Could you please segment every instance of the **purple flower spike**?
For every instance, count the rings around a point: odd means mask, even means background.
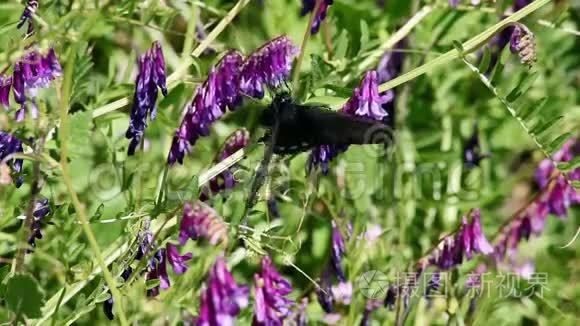
[[[207,238],[212,245],[216,245],[220,241],[226,245],[227,243],[227,228],[218,214],[210,207],[198,201],[194,206],[187,202],[184,206],[183,216],[180,224],[179,239],[180,244],[184,245],[188,239],[196,240],[199,236]]]
[[[246,147],[249,143],[250,139],[250,134],[245,128],[241,128],[232,133],[225,141],[220,151],[213,161],[216,164],[226,159],[239,150]],[[231,189],[235,186],[236,182],[234,174],[237,169],[237,165],[234,165],[209,181],[209,189],[204,187],[204,190],[200,196],[200,200],[204,201],[209,199],[210,195],[218,193],[225,190]]]
[[[195,93],[193,100],[188,104],[187,111],[173,139],[171,150],[168,157],[168,164],[172,165],[176,162],[182,164],[186,153],[190,152],[190,148],[194,145],[200,137],[209,135],[209,127],[224,114],[227,108],[232,110],[241,103],[241,95],[239,91],[239,70],[242,65],[243,59],[241,55],[237,52],[232,51],[225,55],[222,59],[211,71],[207,79],[202,86],[198,87]]]
[[[151,297],[157,296],[159,293],[159,289],[167,289],[170,287],[170,283],[168,275],[166,266],[167,260],[167,253],[165,249],[161,247],[155,254],[151,259],[149,263],[148,270],[146,276],[146,280],[152,280],[159,279],[160,283],[159,285],[147,291],[147,295]]]
[[[467,217],[463,217],[462,224],[456,232],[446,236],[441,240],[434,250],[420,260],[418,264],[418,270],[422,271],[429,266],[436,266],[443,270],[447,270],[459,265],[463,262],[464,255],[468,261],[471,259],[474,253],[489,255],[494,253],[494,249],[485,237],[482,230],[480,219],[480,213],[479,209],[475,209],[470,212],[471,222],[469,223]]]
[[[0,104],[2,105],[7,109],[9,105],[9,97],[10,91],[12,84],[12,77],[0,74]]]
[[[331,260],[331,264],[334,271],[336,275],[340,282],[346,282],[346,277],[343,270],[341,265],[342,259],[346,253],[346,249],[343,237],[338,227],[334,221],[332,221],[332,241],[331,248],[332,246]]]
[[[481,254],[486,255],[493,253],[493,248],[485,237],[482,231],[481,223],[480,218],[480,209],[474,209],[471,215],[472,219],[471,226],[472,246],[474,251]]]
[[[291,284],[278,273],[269,257],[262,258],[262,269],[260,274],[254,274],[255,284],[255,311],[253,325],[282,325],[284,320],[292,313],[291,309],[296,303],[286,297],[292,290]]]
[[[167,255],[167,260],[172,266],[175,274],[180,275],[186,272],[188,268],[185,262],[192,258],[192,253],[186,253],[185,255],[181,256],[177,247],[171,243],[167,243],[166,249]]]
[[[18,30],[19,29],[28,21],[28,25],[27,34],[31,34],[34,32],[33,17],[38,7],[38,0],[28,0],[25,8],[21,15],[21,16],[17,25]]]
[[[195,320],[196,325],[201,326],[225,325],[224,326],[234,325],[236,316],[240,313],[241,309],[247,307],[249,300],[249,287],[242,285],[238,285],[230,272],[227,268],[226,263],[223,257],[218,258],[209,273],[205,288],[202,292],[200,302],[200,311],[199,315]]]
[[[333,0],[321,0],[319,7],[315,15],[314,20],[311,27],[311,34],[313,35],[317,33],[321,25],[322,21],[326,18],[328,9],[333,2]],[[316,8],[316,4],[317,0],[303,0],[303,6],[301,11],[301,15],[303,16],[312,11]]]
[[[40,198],[36,200],[36,202],[33,211],[33,215],[34,219],[30,227],[30,235],[28,239],[28,242],[31,247],[34,248],[36,247],[36,240],[44,238],[42,232],[41,234],[42,220],[45,218],[51,213],[51,208],[50,210],[49,202],[47,198]]]
[[[138,73],[135,84],[135,88],[129,126],[126,134],[126,138],[131,140],[128,149],[128,155],[133,155],[140,142],[147,125],[147,117],[149,116],[150,120],[154,120],[156,115],[156,102],[158,95],[158,86],[165,97],[167,93],[165,71],[165,63],[161,45],[156,41],[148,51],[139,57],[138,62]]]
[[[379,95],[378,90],[377,71],[368,71],[359,86],[353,91],[353,95],[346,104],[342,107],[340,111],[351,115],[380,121],[387,117],[388,113],[383,109],[382,105],[393,100],[394,93],[388,93],[384,95]],[[323,145],[314,148],[310,153],[306,167],[307,173],[313,169],[320,166],[325,176],[328,172],[329,162],[341,153],[347,150],[349,146]]]
[[[5,159],[9,156],[16,153],[22,153],[23,149],[21,141],[17,138],[10,134],[0,131],[0,161],[7,161],[5,163],[10,167],[12,174],[16,176],[12,178],[14,183],[17,188],[21,186],[23,182],[23,178],[21,174],[22,173],[23,161],[22,159]]]
[[[61,76],[62,70],[55,53],[54,49],[50,49],[47,54],[42,54],[35,50],[29,52],[22,57],[19,61],[15,63],[12,78],[12,87],[15,100],[20,105],[20,109],[16,113],[15,119],[17,122],[22,121],[25,117],[27,100],[30,100],[30,111],[33,118],[38,118],[38,110],[34,100],[38,89],[49,87],[51,81]]]
[[[294,57],[299,53],[299,50],[287,36],[280,36],[267,43],[247,58],[242,67],[240,77],[240,88],[241,92],[249,96],[257,98],[263,98],[266,87],[276,88],[289,77]]]
[[[522,63],[527,65],[531,67],[536,60],[536,51],[535,36],[525,25],[521,24],[516,24],[511,35],[510,40],[510,48],[511,52],[518,55]]]
[[[452,7],[457,7],[459,3],[459,0],[449,0],[449,5]]]
[[[382,107],[382,104],[392,100],[393,93],[383,95],[379,95],[377,76],[377,71],[368,71],[365,75],[359,87],[355,88],[353,95],[341,110],[351,115],[363,117],[375,120],[381,120],[388,115],[387,114]]]

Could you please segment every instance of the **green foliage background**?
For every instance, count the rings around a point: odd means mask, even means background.
[[[285,170],[284,177],[273,178],[269,187],[279,195],[282,220],[271,220],[262,201],[252,213],[245,249],[231,238],[227,258],[238,282],[250,284],[261,254],[267,252],[294,286],[293,298],[310,295],[309,318],[312,324],[320,323],[324,314],[314,299],[312,281],[319,276],[329,256],[330,220],[335,218],[345,235],[347,223],[352,222],[355,236],[348,238],[346,269],[354,288],[353,304],[343,309],[345,325],[360,322],[366,299],[357,289],[357,279],[366,271],[379,270],[392,282],[398,273],[407,271],[443,235],[456,228],[463,213],[480,206],[486,235],[490,240],[501,225],[534,194],[533,172],[539,161],[555,150],[549,144],[565,132],[577,133],[580,120],[580,68],[579,7],[572,1],[553,1],[523,20],[536,35],[538,60],[531,72],[506,50],[502,55],[503,71],[492,79],[500,95],[506,97],[524,76],[535,74],[535,82],[516,102],[535,104],[547,97],[545,105],[532,113],[523,124],[535,126],[561,115],[561,121],[531,136],[501,102],[459,58],[397,87],[396,143],[386,154],[379,148],[352,147],[333,164],[330,175],[308,177],[304,170],[307,154],[276,160]],[[191,32],[199,18],[210,32],[234,5],[235,1],[132,0],[42,1],[38,10],[37,33],[25,42],[14,26],[24,7],[19,1],[0,2],[0,70],[17,60],[31,41],[45,48],[54,46],[63,67],[73,67],[69,115],[70,127],[68,159],[74,188],[86,210],[104,258],[124,253],[109,266],[115,276],[127,265],[123,258],[145,217],[151,217],[157,226],[196,191],[196,178],[209,167],[222,141],[239,126],[249,128],[254,144],[262,135],[255,108],[269,103],[247,99],[243,107],[227,115],[212,127],[212,135],[198,142],[183,166],[172,167],[165,182],[163,178],[168,149],[183,109],[222,52],[232,48],[248,54],[273,37],[284,34],[300,45],[308,21],[299,15],[299,0],[250,1],[199,58],[194,58],[184,74],[171,84],[168,97],[158,100],[159,116],[146,130],[147,150],[127,158],[126,130],[130,105],[108,106],[132,95],[137,56],[157,40],[162,44],[170,74],[188,62],[189,53],[199,44]],[[14,281],[24,282],[22,286],[40,289],[36,296],[45,298],[45,306],[35,300],[29,302],[41,308],[47,324],[108,324],[99,303],[107,299],[102,275],[89,276],[98,264],[84,235],[58,165],[63,140],[58,137],[60,101],[57,96],[63,82],[41,92],[41,120],[15,124],[11,113],[0,112],[0,129],[17,133],[23,139],[48,134],[42,160],[43,196],[49,198],[54,212],[34,253],[26,256],[24,271],[34,278],[9,279],[10,258],[14,256],[23,232],[18,216],[26,214],[33,160],[25,160],[26,182],[19,190],[10,185],[0,185],[0,273],[4,280],[0,288],[0,320],[14,321]],[[410,46],[405,55],[404,73],[453,49],[453,41],[465,41],[499,21],[494,4],[484,1],[483,9],[464,6],[452,10],[445,1],[388,1],[385,8],[378,7],[374,1],[336,0],[329,10],[328,38],[331,56],[323,32],[310,38],[301,70],[299,100],[336,107],[348,97],[363,75],[365,58],[381,53],[380,47],[412,16],[427,5],[433,7],[407,36]],[[469,262],[451,275],[448,300],[415,300],[407,324],[577,324],[580,299],[578,241],[562,249],[578,232],[578,209],[573,209],[566,220],[550,217],[544,235],[520,246],[520,254],[535,261],[536,271],[549,275],[543,297],[518,298],[501,296],[494,287],[488,297],[478,300],[476,314],[467,317],[468,299],[461,297],[462,281],[481,259]],[[181,277],[172,276],[173,286],[154,300],[146,298],[143,279],[120,288],[129,322],[137,324],[178,324],[198,312],[199,292],[206,273],[220,250],[203,243],[188,244],[194,255],[189,271]],[[216,196],[210,203],[228,223],[239,219],[249,185],[245,181],[232,192]],[[492,154],[478,169],[462,169],[462,145],[469,136],[476,121],[483,150]],[[356,237],[375,223],[385,231],[371,246]],[[257,166],[264,145],[255,145],[241,164],[250,171]],[[373,313],[373,324],[393,324],[396,314],[382,308]],[[160,242],[176,239],[177,227],[172,222],[160,234]],[[249,307],[239,316],[239,324],[249,324],[253,313]],[[168,195],[164,203],[155,202],[162,187]],[[63,287],[67,289],[62,305],[57,304]],[[31,313],[19,312],[31,318],[39,318],[31,306]],[[478,58],[471,53],[466,59],[476,64]],[[529,287],[522,279],[519,290]],[[511,1],[499,1],[505,8]]]

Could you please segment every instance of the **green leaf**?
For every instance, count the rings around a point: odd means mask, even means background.
[[[558,169],[563,172],[569,172],[575,169],[580,168],[580,157],[575,157],[575,158],[568,162],[559,162],[557,165]]]
[[[18,315],[23,315],[29,318],[38,318],[42,316],[41,309],[44,304],[44,295],[41,291],[37,282],[33,277],[27,274],[16,274],[9,279],[7,285],[5,298],[7,307],[12,311]]]
[[[481,60],[478,68],[480,72],[484,73],[488,70],[491,60],[491,52],[489,48],[490,47],[485,46],[483,56]]]
[[[149,290],[150,290],[160,285],[160,280],[158,279],[151,279],[146,281],[146,289]]]
[[[518,99],[521,95],[525,93],[537,78],[539,74],[535,73],[531,74],[525,73],[523,77],[521,79],[516,87],[506,96],[506,100],[511,103],[512,103]]]
[[[69,148],[69,156],[71,159],[78,158],[82,156],[88,156],[91,152],[91,146],[86,146],[92,142],[91,134],[92,124],[92,115],[90,111],[85,111],[74,114],[70,119]]]
[[[342,30],[341,34],[340,35],[337,39],[338,40],[336,46],[335,54],[334,57],[341,59],[346,57],[347,51],[348,50],[349,38],[348,32],[346,30]]]
[[[104,291],[106,292],[103,292],[97,296],[96,295],[95,302],[98,303],[103,302],[110,299],[111,297],[111,293],[108,291]]]
[[[526,121],[530,117],[536,114],[534,113],[542,109],[547,102],[548,98],[544,98],[538,102],[534,103],[531,104],[526,106],[525,111],[523,109],[518,112],[519,117],[523,120]]]
[[[455,49],[459,52],[460,56],[464,57],[463,56],[464,50],[463,46],[460,41],[454,40],[453,39],[452,43]]]
[[[560,149],[569,138],[572,137],[572,133],[569,132],[562,135],[561,135],[551,142],[547,147],[547,151],[551,154],[553,154]]]
[[[360,43],[360,53],[364,52],[369,46],[369,41],[370,39],[369,34],[369,29],[368,25],[365,20],[361,20],[360,23],[361,32]]]
[[[571,185],[576,189],[580,189],[580,180],[575,180],[571,182]]]
[[[530,133],[536,135],[545,132],[552,127],[564,117],[562,116],[557,116],[548,121],[544,123],[539,123],[532,129]]]

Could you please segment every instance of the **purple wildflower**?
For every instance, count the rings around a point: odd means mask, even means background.
[[[227,268],[226,263],[223,257],[219,257],[210,271],[206,286],[201,295],[200,311],[199,315],[196,319],[197,326],[230,325],[234,325],[235,318],[240,312],[240,310],[248,305],[249,289],[247,286],[236,284],[235,280],[230,272]]]
[[[109,289],[108,294],[109,292],[109,297],[103,304],[103,311],[106,317],[110,320],[114,320],[113,308],[114,304],[114,300],[112,296],[112,294]],[[122,272],[121,276],[125,282],[128,280],[133,271],[131,267],[128,267]]]
[[[525,25],[521,24],[516,24],[511,35],[510,40],[510,51],[515,54],[518,54],[522,63],[527,65],[531,67],[536,60],[536,51],[535,36]]]
[[[321,307],[325,312],[329,314],[334,312],[334,299],[332,295],[331,288],[331,277],[330,272],[327,267],[323,272],[321,277],[318,281],[319,286],[315,290],[317,297],[317,299]]]
[[[467,169],[474,168],[480,165],[481,161],[490,155],[482,152],[479,139],[479,134],[477,124],[475,124],[473,132],[470,138],[466,140],[463,146],[463,162]]]
[[[207,238],[212,245],[215,245],[222,240],[222,243],[227,244],[227,228],[215,210],[203,203],[198,201],[194,206],[189,203],[185,203],[183,212],[183,216],[180,224],[179,239],[180,244],[184,245],[188,239],[196,240],[199,236]]]
[[[136,78],[133,102],[128,129],[126,133],[126,138],[131,140],[128,149],[128,155],[133,155],[142,138],[144,131],[147,126],[147,117],[149,116],[152,122],[156,116],[156,102],[158,95],[158,87],[161,88],[162,93],[165,97],[167,94],[166,82],[165,61],[160,43],[156,41],[148,51],[139,57],[138,64],[138,74]]]
[[[12,79],[12,87],[15,100],[20,105],[20,109],[16,113],[15,120],[19,122],[25,118],[27,98],[31,103],[30,111],[33,118],[37,118],[38,114],[38,109],[34,100],[38,89],[48,87],[52,81],[61,75],[62,71],[60,64],[52,47],[46,54],[42,54],[35,50],[29,52],[22,57],[19,61],[15,63]]]
[[[331,286],[331,291],[334,302],[344,305],[348,305],[351,303],[353,290],[352,285],[352,283],[348,282],[340,282],[336,285]]]
[[[207,79],[202,86],[198,87],[192,100],[187,107],[187,111],[173,139],[171,150],[168,157],[168,162],[171,166],[176,162],[183,164],[184,156],[197,141],[200,137],[209,135],[209,127],[224,114],[227,108],[233,110],[237,105],[241,103],[241,95],[239,91],[239,70],[243,60],[241,54],[232,51],[225,55],[217,65],[210,72]]]
[[[330,259],[332,268],[340,282],[346,282],[346,277],[342,268],[341,263],[346,251],[345,243],[340,230],[334,221],[332,221],[332,241],[331,245],[332,251]]]
[[[296,303],[286,297],[292,290],[291,284],[279,274],[273,265],[271,259],[267,256],[262,259],[262,269],[260,274],[254,274],[255,286],[255,311],[253,325],[282,325],[284,320],[292,313],[291,308]]]
[[[166,250],[167,256],[167,260],[172,266],[175,274],[180,275],[186,272],[188,268],[185,262],[192,258],[192,253],[187,253],[182,256],[180,255],[177,246],[167,242]]]
[[[458,3],[459,5],[459,0],[449,0],[449,5],[452,7],[457,7]]]
[[[326,18],[328,9],[331,4],[333,4],[333,0],[318,0],[320,2],[311,27],[311,34],[316,34],[321,26],[322,21]],[[303,4],[301,14],[303,16],[310,12],[312,12],[316,7],[317,0],[304,0],[302,2]]]
[[[269,197],[267,201],[267,205],[268,213],[271,218],[278,219],[281,217],[278,205],[278,203],[275,196],[274,197],[273,195]]]
[[[339,110],[350,115],[380,121],[389,115],[382,107],[382,105],[393,99],[393,93],[388,93],[384,95],[380,95],[378,90],[377,71],[368,71],[358,87],[353,91],[353,95],[346,104]],[[349,147],[342,145],[338,146],[334,145],[321,145],[313,149],[310,154],[307,163],[307,171],[310,171],[314,168],[321,166],[323,173],[327,175],[329,162],[340,153],[346,151]]]
[[[532,2],[532,0],[514,0],[512,7],[512,8],[514,12],[518,11],[526,6]]]
[[[7,109],[9,105],[9,97],[10,91],[12,84],[12,77],[1,74],[0,75],[0,104],[4,106]]]
[[[424,270],[428,265],[436,266],[443,270],[449,269],[462,263],[464,255],[468,261],[472,257],[473,253],[479,253],[484,255],[488,255],[494,252],[494,249],[485,237],[481,228],[480,215],[479,209],[475,209],[470,212],[471,220],[469,224],[467,217],[463,217],[462,224],[457,231],[445,237],[439,242],[438,246],[425,257],[419,261],[418,267],[420,271]]]
[[[266,86],[273,88],[277,87],[289,77],[292,66],[293,59],[300,51],[287,36],[280,36],[270,41],[264,45],[247,58],[241,69],[240,76],[240,91],[249,96],[257,98],[263,98]]]
[[[363,315],[363,317],[360,324],[361,326],[365,326],[370,325],[370,317],[372,312],[377,309],[381,307],[382,303],[381,301],[371,299],[367,301]]]
[[[250,133],[244,128],[240,128],[227,137],[220,151],[213,161],[216,164],[226,159],[239,150],[246,147],[249,143],[250,139]],[[210,194],[216,194],[225,190],[231,189],[235,186],[236,182],[234,174],[237,169],[236,165],[234,165],[209,181],[209,189],[206,187],[200,196],[200,200],[204,201],[208,199]]]
[[[16,178],[13,177],[14,183],[17,188],[21,186],[23,182],[22,170],[23,164],[23,159],[6,159],[11,155],[17,153],[22,153],[23,149],[21,141],[17,138],[10,134],[2,131],[0,131],[0,161],[6,163],[11,169],[13,175],[16,175]]]
[[[36,239],[42,239],[43,237],[41,232],[42,220],[48,216],[51,212],[48,199],[46,198],[40,198],[36,200],[35,205],[33,211],[33,221],[30,227],[30,235],[28,239],[28,242],[31,247],[34,248],[36,247]]]
[[[38,0],[28,0],[25,8],[21,15],[21,16],[17,25],[18,30],[19,29],[28,21],[28,25],[27,34],[31,34],[34,32],[33,17],[39,5]]]
[[[138,246],[137,252],[135,258],[136,260],[140,260],[152,249],[153,245],[153,234],[149,229],[149,227],[148,222],[143,231],[139,231],[138,238],[139,245]]]
[[[159,280],[160,284],[159,285],[147,290],[147,296],[154,297],[159,294],[160,289],[167,289],[170,287],[170,283],[168,275],[166,266],[167,260],[167,253],[164,248],[160,248],[151,259],[149,262],[148,271],[146,275],[146,280]]]
[[[302,302],[299,304],[292,317],[292,319],[294,323],[288,323],[297,326],[307,326],[308,324],[308,316],[306,311],[308,304],[308,297],[304,297],[303,299],[302,297]]]

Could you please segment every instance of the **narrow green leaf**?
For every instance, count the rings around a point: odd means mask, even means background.
[[[525,121],[529,119],[531,117],[535,115],[535,112],[539,112],[543,107],[546,103],[548,99],[544,98],[538,102],[531,104],[526,112],[522,112],[520,116],[521,119]]]
[[[488,69],[491,61],[491,52],[489,48],[490,47],[485,46],[483,56],[481,60],[478,68],[480,72],[484,73],[487,72]]]
[[[455,49],[459,52],[460,56],[463,56],[464,50],[463,46],[460,41],[454,40],[452,43]]]
[[[580,157],[575,157],[575,158],[568,162],[559,162],[557,165],[558,169],[563,172],[569,172],[575,169],[580,168]]]
[[[368,48],[369,44],[370,36],[369,29],[368,25],[365,20],[361,20],[360,23],[361,32],[360,45],[360,49],[359,53],[363,52]]]
[[[580,180],[573,180],[575,181],[571,181],[571,184],[574,188],[579,189],[580,189]]]
[[[548,121],[544,123],[539,123],[531,130],[531,134],[538,135],[547,131],[563,118],[563,116],[557,116]]]
[[[497,84],[498,80],[502,78],[503,68],[504,70],[504,64],[500,61],[502,60],[498,60],[495,67],[491,77],[490,80],[492,84]]]
[[[572,135],[573,134],[569,132],[562,135],[561,135],[551,142],[547,147],[548,152],[552,155],[553,154],[561,148],[564,144]]]

